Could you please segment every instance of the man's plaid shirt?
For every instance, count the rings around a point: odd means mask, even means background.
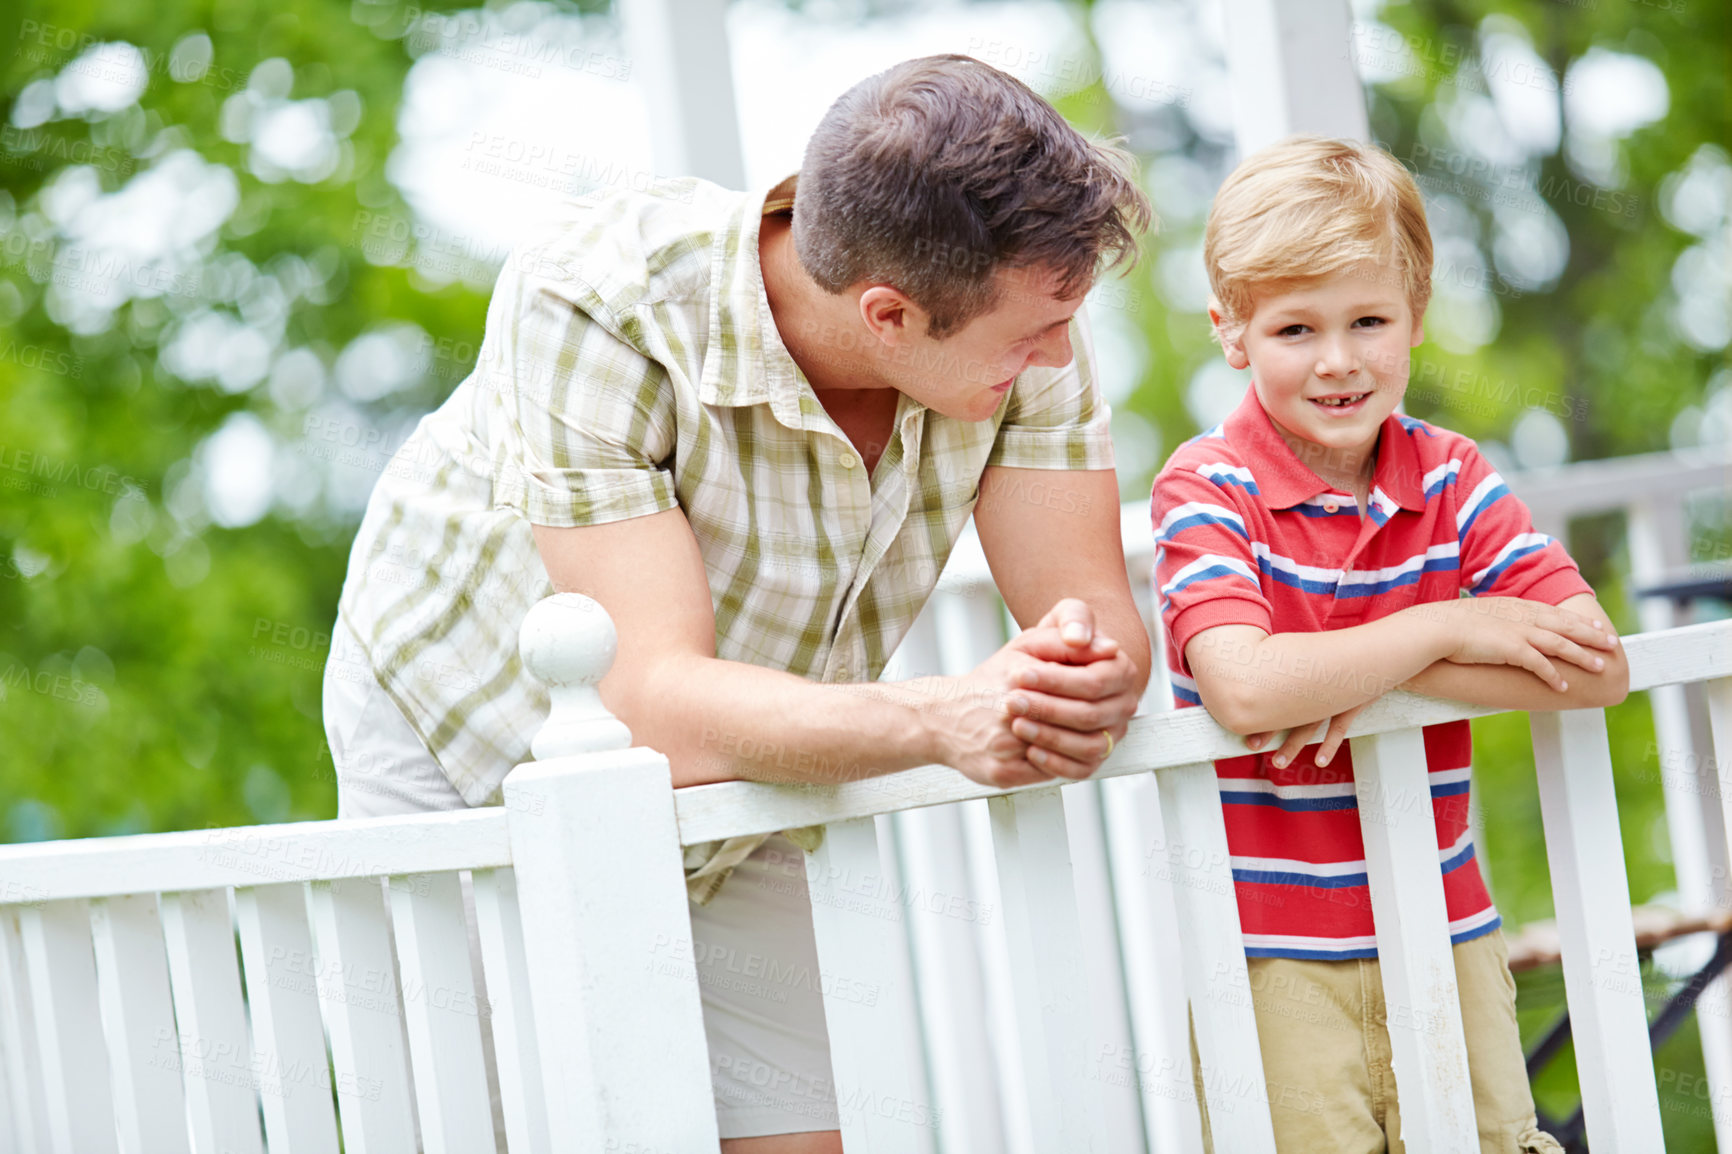
[[[992,419],[954,420],[901,397],[891,440],[869,479],[855,448],[825,410],[783,345],[768,305],[757,254],[760,214],[792,211],[793,177],[766,192],[745,195],[692,179],[662,182],[645,192],[606,192],[568,202],[551,225],[514,250],[495,285],[477,368],[400,448],[373,491],[349,563],[338,613],[364,648],[366,662],[469,805],[497,801],[502,780],[521,761],[549,709],[546,691],[519,663],[517,631],[529,607],[552,592],[530,526],[588,526],[681,507],[702,551],[715,610],[717,656],[828,682],[874,680],[924,604],[975,503],[985,466],[1095,470],[1112,466],[1109,411],[1094,382],[1093,355],[1082,320],[1072,323],[1073,363],[1063,369],[1030,369],[1021,375]],[[688,848],[686,859],[694,897],[704,901],[762,837]]]

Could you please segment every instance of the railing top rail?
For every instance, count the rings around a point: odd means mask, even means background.
[[[502,867],[511,865],[507,812],[494,808],[338,822],[322,821],[0,846],[0,905],[138,893]],[[1015,792],[978,785],[940,764],[833,786],[731,782],[680,789],[675,796],[681,844],[774,831]],[[1243,743],[1199,708],[1137,718],[1096,779],[1170,768],[1244,753]],[[1630,636],[1625,639],[1633,690],[1732,676],[1732,620]],[[1357,736],[1504,712],[1395,692],[1360,713],[1348,733]]]
[[[1016,792],[980,785],[939,764],[836,785],[727,782],[676,790],[676,808],[682,844],[763,833]],[[1220,726],[1203,709],[1187,709],[1134,719],[1112,757],[1093,775],[1096,780],[1242,755],[1246,752],[1242,739]],[[1631,668],[1631,691],[1732,676],[1732,620],[1629,636],[1623,640]],[[1351,737],[1508,712],[1393,691],[1360,714],[1348,730]],[[1021,789],[1054,788],[1041,784]]]
[[[318,821],[0,846],[0,905],[141,893],[487,868],[511,865],[506,810],[491,807],[473,810],[342,821]]]
[[[1616,510],[1645,501],[1675,501],[1689,493],[1732,485],[1732,451],[1723,448],[1659,452],[1571,463],[1551,468],[1511,472],[1505,480],[1538,518],[1568,517]],[[958,541],[940,579],[940,589],[960,591],[992,590],[994,584],[971,520]],[[1154,550],[1147,499],[1124,503],[1120,509],[1121,535],[1129,568],[1138,575],[1145,574]]]
[[[1655,452],[1575,462],[1549,468],[1513,472],[1506,478],[1511,488],[1537,515],[1575,515],[1609,511],[1644,501],[1675,500],[1694,492],[1717,487],[1724,491],[1732,477],[1732,449],[1717,447]]]

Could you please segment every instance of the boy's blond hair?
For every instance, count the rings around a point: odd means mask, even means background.
[[[1422,316],[1430,297],[1433,247],[1419,190],[1406,168],[1383,148],[1316,136],[1296,136],[1251,155],[1230,174],[1214,198],[1205,232],[1204,255],[1215,307],[1222,316],[1215,335],[1224,342],[1237,340],[1254,310],[1254,296],[1259,290],[1294,288],[1369,261],[1377,265],[1404,288],[1416,319]]]

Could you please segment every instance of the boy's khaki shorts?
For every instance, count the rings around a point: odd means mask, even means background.
[[[1277,1150],[1282,1154],[1405,1154],[1380,969],[1378,960],[1313,961],[1252,957],[1248,966]],[[1507,945],[1500,929],[1453,947],[1481,1154],[1564,1154],[1561,1144],[1538,1128],[1515,1016],[1515,982],[1509,971]],[[1205,1147],[1214,1151],[1204,1110]],[[1205,1102],[1201,1076],[1195,1081],[1199,1103]]]

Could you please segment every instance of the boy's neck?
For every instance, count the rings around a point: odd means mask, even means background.
[[[1357,449],[1340,449],[1322,445],[1297,437],[1271,418],[1270,423],[1299,461],[1335,490],[1354,494],[1362,510],[1367,503],[1376,464],[1380,436],[1372,439],[1368,445]]]

